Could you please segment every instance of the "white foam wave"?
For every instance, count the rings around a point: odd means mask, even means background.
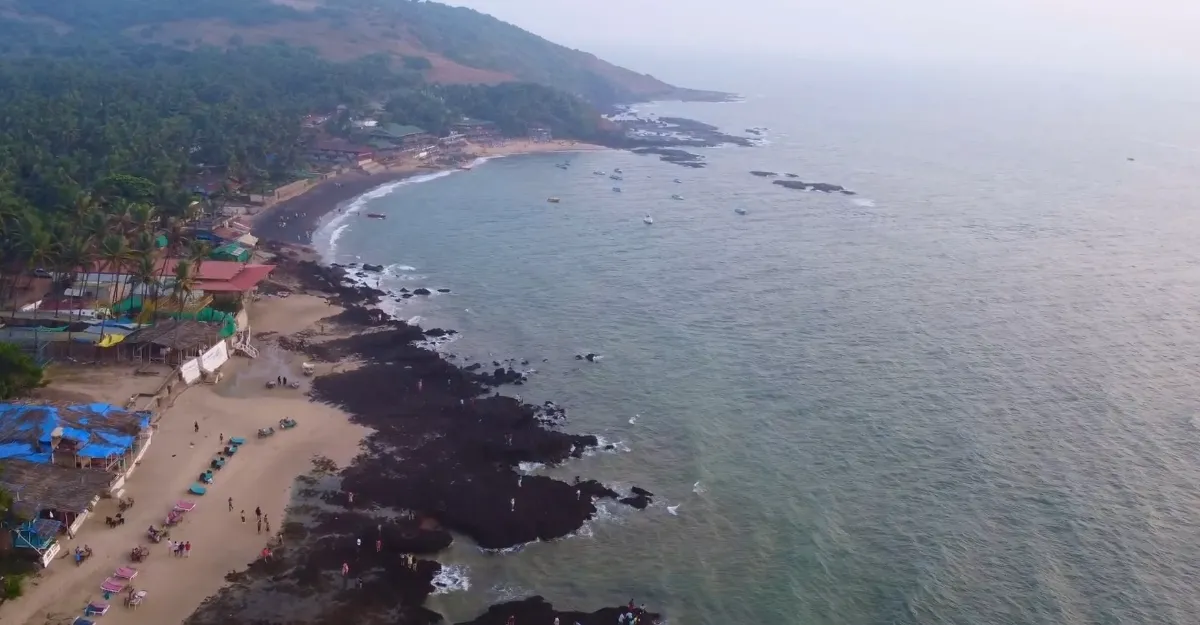
[[[418,315],[410,318],[406,320],[406,323],[410,325],[419,325],[422,319],[422,317]]]
[[[523,474],[531,474],[545,467],[544,463],[532,462],[520,462],[518,465],[518,471]]]
[[[597,445],[585,448],[582,454],[585,457],[590,457],[598,453],[623,453],[630,452],[631,448],[623,441],[610,441],[602,436],[597,436]],[[611,445],[611,449],[607,448]]]
[[[403,186],[425,182],[451,175],[455,170],[448,170],[420,175],[380,185],[358,196],[340,208],[337,214],[314,233],[312,242],[326,262],[333,262],[337,249],[337,243],[344,234],[350,225],[349,220],[356,215],[373,200],[387,196]]]
[[[700,481],[696,481],[693,486],[692,492],[698,495],[705,494],[706,490],[703,486]]]
[[[876,205],[875,201],[867,198],[856,198],[850,201],[855,205],[861,207],[867,207],[865,208],[875,207]]]
[[[437,575],[430,581],[435,588],[432,594],[437,595],[458,591],[465,591],[470,589],[470,580],[468,576],[468,568],[463,565],[447,565],[443,564]]]

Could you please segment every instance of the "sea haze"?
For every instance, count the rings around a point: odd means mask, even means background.
[[[316,235],[332,260],[384,263],[386,286],[452,289],[393,307],[398,316],[463,331],[446,350],[478,361],[514,356],[538,370],[529,385],[510,389],[530,401],[555,400],[569,408],[569,429],[601,435],[617,448],[550,471],[554,476],[594,475],[625,489],[636,483],[657,493],[656,504],[642,513],[614,505],[573,538],[487,555],[461,539],[443,559],[469,580],[469,589],[438,594],[432,607],[460,619],[499,599],[540,593],[562,608],[588,609],[636,599],[682,623],[929,624],[992,623],[1194,623],[1200,608],[1199,422],[1195,389],[1200,388],[1200,217],[1200,127],[1190,103],[1157,93],[1105,93],[1103,86],[847,70],[746,83],[742,104],[648,104],[641,111],[695,117],[731,131],[768,126],[762,147],[703,150],[710,166],[696,171],[623,152],[508,158],[394,190],[358,204],[389,216],[383,222],[352,215]],[[789,191],[748,173],[757,168],[847,186],[858,196]],[[621,167],[624,181],[592,175]],[[584,351],[602,355],[596,364],[574,359]]]

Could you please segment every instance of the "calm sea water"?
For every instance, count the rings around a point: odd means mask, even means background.
[[[1186,98],[1062,82],[854,71],[801,74],[771,81],[743,74],[743,104],[649,104],[642,111],[696,117],[732,131],[766,125],[766,146],[704,150],[710,167],[692,171],[623,152],[573,154],[569,171],[553,167],[564,155],[508,158],[417,184],[401,185],[358,204],[390,216],[382,222],[351,216],[324,228],[316,238],[335,259],[388,264],[385,285],[447,287],[453,292],[399,307],[397,315],[464,331],[448,351],[477,359],[527,357],[539,373],[519,391],[526,400],[554,399],[570,408],[570,429],[600,434],[622,451],[597,454],[549,474],[595,476],[620,486],[643,485],[659,496],[643,513],[612,505],[577,536],[504,554],[485,554],[461,539],[445,557],[470,585],[436,597],[433,607],[459,620],[498,600],[538,593],[563,607],[588,609],[635,600],[667,612],[672,623],[937,624],[988,623],[1195,623],[1200,610],[1200,397],[1200,212],[1200,123]],[[747,173],[754,168],[788,173],[857,190],[855,197],[788,191]],[[573,359],[587,350],[604,356],[595,365]],[[624,169],[621,183],[591,173]]]

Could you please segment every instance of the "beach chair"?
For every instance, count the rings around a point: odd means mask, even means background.
[[[100,600],[92,600],[85,608],[85,616],[102,616],[107,613],[110,607],[108,602]]]
[[[95,625],[95,621],[89,620],[83,617],[77,617],[72,623],[72,625]]]
[[[204,484],[211,485],[214,480],[214,475],[212,470],[207,470],[201,474],[200,473],[199,480]]]
[[[114,572],[113,577],[115,577],[130,580],[134,579],[138,573],[138,569],[131,567],[123,567],[125,566],[117,568]]]
[[[139,590],[129,597],[126,597],[125,602],[126,607],[129,607],[134,609],[141,604],[147,595],[147,591],[143,590]]]
[[[207,490],[204,486],[199,483],[195,483],[189,488],[188,492],[192,494],[202,496],[206,494]]]
[[[227,456],[233,456],[238,451],[238,446],[234,445],[228,445],[224,450],[224,454]]]
[[[218,456],[212,461],[211,466],[214,469],[218,470],[222,469],[226,462],[226,460],[222,457]]]
[[[246,439],[239,437],[233,437],[229,439],[229,440],[232,445],[237,446],[245,445]]]
[[[296,427],[297,421],[293,419],[289,418],[285,418],[280,420],[280,425],[282,429],[290,429]]]
[[[108,577],[100,586],[102,591],[113,594],[122,592],[127,587],[127,581],[117,577]]]
[[[192,511],[197,507],[197,503],[193,501],[189,500],[178,500],[175,505],[173,509],[177,511],[186,512]]]

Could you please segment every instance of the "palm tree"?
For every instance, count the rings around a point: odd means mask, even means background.
[[[68,238],[62,244],[60,251],[60,267],[65,268],[62,273],[71,277],[67,282],[74,286],[80,268],[90,266],[95,258],[91,237],[77,235]],[[69,314],[68,322],[72,321]],[[72,333],[69,330],[69,340]]]
[[[149,311],[152,315],[146,318],[150,319],[157,309],[159,282],[156,274],[158,270],[156,259],[152,251],[139,250],[134,257],[131,270],[132,274],[131,284],[133,288],[142,287],[143,316]],[[153,304],[147,305],[147,300],[152,297]],[[154,309],[148,308],[152,305]]]
[[[105,261],[107,270],[116,273],[111,304],[115,305],[120,300],[118,296],[122,295],[121,282],[125,265],[130,257],[130,251],[126,239],[120,234],[111,234],[104,237],[100,245],[99,256]],[[99,286],[99,277],[96,282]]]
[[[183,308],[193,291],[195,282],[190,263],[185,260],[180,260],[175,267],[173,278],[171,298],[176,304],[177,310],[175,332],[175,336],[171,343],[173,348],[177,346],[178,338],[178,330],[181,324]]]

